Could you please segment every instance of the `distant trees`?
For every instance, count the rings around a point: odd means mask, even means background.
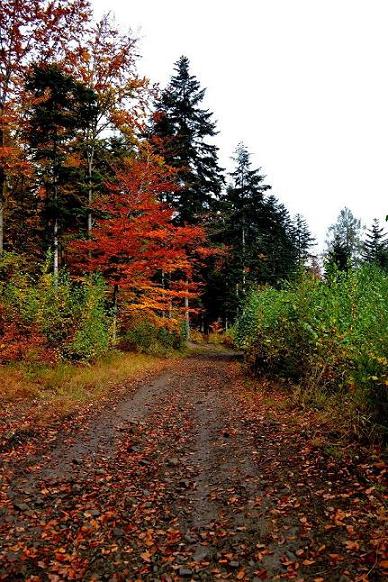
[[[383,269],[388,271],[388,245],[387,234],[385,231],[384,227],[380,226],[379,220],[375,218],[372,223],[371,227],[367,230],[365,239],[363,245],[363,249],[362,256],[365,261],[377,265]]]
[[[363,228],[359,219],[355,218],[351,210],[345,207],[340,213],[336,222],[328,229],[329,237],[327,241],[327,247],[325,255],[325,270],[328,275],[334,267],[342,271],[346,271],[351,268],[359,266],[365,262],[374,264],[384,270],[388,270],[388,245],[387,234],[376,217],[373,221],[371,226],[362,237]]]
[[[335,223],[329,227],[328,232],[326,259],[327,264],[335,264],[341,270],[345,270],[360,263],[362,248],[362,228],[361,221],[355,217],[350,209],[345,206],[340,212]]]

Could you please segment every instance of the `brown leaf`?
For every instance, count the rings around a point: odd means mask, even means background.
[[[350,550],[359,550],[360,548],[360,546],[358,542],[350,540],[347,540],[343,542],[343,543],[349,551]]]

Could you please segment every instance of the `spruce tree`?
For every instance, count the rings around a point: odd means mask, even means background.
[[[388,271],[388,246],[387,235],[383,227],[380,226],[379,220],[375,218],[370,229],[367,231],[363,246],[363,251],[362,256],[365,261],[376,265]]]
[[[214,209],[215,202],[219,197],[225,180],[218,162],[218,147],[211,140],[217,133],[212,113],[202,105],[205,95],[205,89],[201,89],[199,81],[189,71],[189,58],[182,56],[175,64],[175,72],[168,85],[157,101],[150,131],[152,141],[157,151],[162,154],[168,164],[176,169],[179,188],[173,196],[169,195],[166,199],[176,210],[176,220],[177,224],[202,222],[206,214]]]
[[[231,181],[223,201],[225,220],[224,240],[229,250],[225,272],[227,291],[225,301],[228,319],[233,319],[247,293],[252,285],[263,284],[279,285],[282,281],[291,277],[297,271],[296,262],[297,255],[293,237],[293,225],[287,209],[277,199],[274,195],[267,195],[270,189],[260,168],[253,168],[248,150],[243,144],[239,144],[235,153],[235,168],[230,175]]]
[[[266,221],[264,225],[263,246],[265,259],[263,263],[262,282],[276,287],[280,285],[285,281],[293,278],[298,270],[297,255],[297,250],[294,238],[294,232],[293,223],[289,212],[285,206],[274,195],[270,195],[265,202],[265,215]]]
[[[335,233],[325,257],[325,274],[328,279],[334,270],[347,271],[351,266],[351,261],[352,257],[350,249],[339,233]]]
[[[256,279],[260,250],[263,252],[263,240],[265,216],[264,193],[271,187],[264,183],[265,178],[260,169],[252,168],[249,151],[241,142],[237,147],[234,155],[235,169],[230,173],[231,183],[227,190],[226,204],[227,224],[226,243],[233,246],[232,257],[233,286],[236,290],[236,297],[244,296],[247,290],[247,285],[252,278]]]
[[[306,263],[311,256],[310,251],[311,247],[315,246],[316,244],[315,238],[311,234],[307,222],[301,214],[297,214],[293,222],[293,238],[295,246],[296,254],[296,258],[297,264],[300,269],[306,266]]]
[[[327,248],[326,255],[332,258],[337,255],[343,257],[339,262],[343,264],[345,254],[347,258],[348,267],[352,266],[356,266],[360,263],[362,247],[361,233],[362,229],[361,221],[355,217],[350,209],[345,206],[340,212],[335,223],[329,227],[328,231]]]

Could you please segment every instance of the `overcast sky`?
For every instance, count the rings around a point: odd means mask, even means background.
[[[254,155],[253,162],[262,167],[274,192],[292,213],[300,212],[305,216],[314,235],[323,242],[328,225],[334,222],[340,209],[346,205],[368,225],[374,216],[383,220],[388,210],[388,0],[93,0],[97,15],[110,10],[115,14],[119,25],[125,30],[129,27],[140,37],[140,71],[164,86],[171,75],[174,62],[183,54],[190,58],[193,73],[207,90],[206,105],[214,112],[220,133],[217,140],[223,165],[230,167],[230,157],[238,142],[243,141]]]

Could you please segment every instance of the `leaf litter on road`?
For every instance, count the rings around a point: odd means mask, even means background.
[[[123,392],[104,403],[97,415],[83,413],[57,427],[52,447],[41,441],[19,443],[4,454],[1,479],[0,580],[164,580],[309,580],[317,582],[324,580],[383,580],[387,568],[386,525],[382,484],[385,468],[378,451],[359,454],[359,460],[330,457],[315,436],[320,430],[314,413],[283,407],[284,394],[274,388],[270,403],[261,390],[245,381],[238,362],[222,353],[177,361],[157,379],[144,380],[129,397]]]

